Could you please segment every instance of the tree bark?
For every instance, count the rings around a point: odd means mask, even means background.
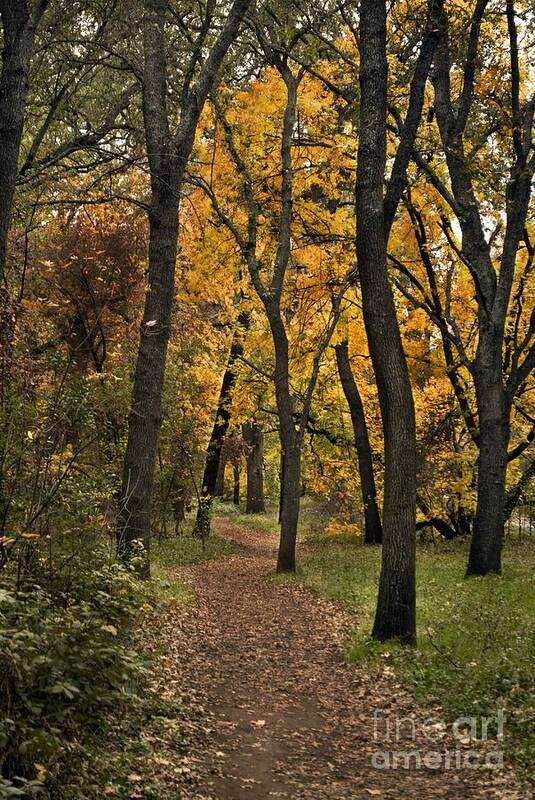
[[[282,503],[280,523],[281,531],[277,563],[277,573],[293,573],[296,569],[296,551],[297,533],[300,507],[301,471],[301,447],[293,437],[288,444],[285,440],[282,446],[284,450],[284,463],[282,493]]]
[[[10,378],[15,330],[16,312],[10,290],[8,275],[8,237],[11,224],[13,202],[18,173],[18,165],[29,86],[30,69],[36,30],[47,4],[46,0],[38,0],[32,10],[27,0],[0,0],[0,9],[3,31],[2,66],[0,76],[0,402],[4,400]]]
[[[144,73],[143,80],[143,114],[152,190],[151,206],[149,214],[149,287],[146,297],[133,389],[127,446],[125,455],[118,532],[118,553],[127,558],[134,541],[142,540],[147,554],[146,573],[149,566],[148,558],[154,469],[161,422],[161,400],[174,297],[180,193],[183,176],[190,156],[199,119],[207,98],[215,83],[223,60],[238,31],[251,0],[234,0],[226,21],[203,65],[195,86],[183,85],[180,123],[176,134],[171,134],[169,121],[165,31],[167,0],[146,0],[143,27]],[[191,62],[192,75],[195,68],[198,54],[194,53]]]
[[[288,341],[286,332],[279,308],[268,301],[266,307],[275,349],[275,372],[274,376],[275,390],[279,420],[279,436],[281,448],[281,460],[282,466],[281,477],[280,538],[277,565],[277,572],[296,572],[296,551],[297,529],[300,505],[301,461],[302,438],[296,429],[293,400],[290,387]]]
[[[230,405],[236,374],[236,362],[243,354],[243,337],[249,326],[249,319],[247,313],[243,312],[238,317],[238,326],[234,333],[226,368],[218,400],[216,415],[207,450],[202,483],[201,496],[210,499],[217,495],[216,491],[222,456],[222,449],[229,427],[231,418]]]
[[[501,556],[504,536],[506,480],[510,434],[510,404],[502,379],[502,362],[501,353],[502,333],[482,328],[474,368],[474,378],[479,420],[479,447],[477,493],[477,501],[471,545],[466,575],[482,575],[501,572]]]
[[[146,296],[129,421],[129,433],[123,471],[123,484],[119,525],[119,552],[126,555],[136,540],[142,541],[148,556],[149,550],[151,510],[154,471],[161,420],[161,401],[174,295],[174,274],[177,250],[178,224],[178,186],[174,192],[161,186],[153,190],[153,200],[149,218],[150,232],[149,255],[149,291]],[[173,187],[173,179],[170,173],[168,179]]]
[[[243,424],[243,437],[248,449],[246,456],[247,474],[247,492],[246,513],[261,513],[265,511],[264,490],[264,471],[263,458],[264,436],[261,426],[258,423],[252,422]]]
[[[361,99],[356,195],[357,217],[357,256],[362,296],[364,320],[376,379],[383,423],[385,447],[385,490],[383,514],[383,554],[376,614],[372,636],[380,640],[396,638],[406,643],[414,643],[416,638],[415,593],[416,459],[415,413],[408,370],[402,345],[393,296],[389,283],[387,268],[387,228],[385,217],[383,195],[386,161],[387,86],[388,71],[386,53],[386,5],[384,0],[362,0],[360,38],[360,77]]]
[[[0,276],[0,285],[5,286],[5,277],[8,233],[10,228],[13,199],[18,173],[18,164],[29,85],[30,66],[36,29],[47,2],[37,2],[32,10],[26,0],[1,0],[0,7],[3,29],[2,68],[0,78]]]
[[[279,480],[280,487],[279,488],[278,520],[278,524],[281,525],[282,516],[282,512],[284,501],[284,482],[285,460],[284,450],[281,447],[280,457]]]
[[[470,518],[465,509],[461,506],[449,513],[447,521],[433,515],[426,501],[422,496],[417,494],[417,505],[420,510],[427,518],[417,524],[415,529],[420,530],[429,527],[433,527],[447,540],[453,540],[459,537],[471,534],[471,525]]]
[[[240,468],[239,464],[235,463],[233,465],[233,504],[239,507],[240,501]]]
[[[477,0],[473,13],[460,96],[456,102],[452,99],[452,67],[449,43],[449,21],[446,13],[441,16],[440,45],[436,54],[433,78],[437,119],[454,201],[451,205],[462,232],[462,259],[470,271],[478,305],[478,343],[475,359],[467,365],[474,383],[479,421],[479,444],[477,503],[467,575],[481,575],[500,572],[506,510],[506,485],[511,407],[514,396],[535,365],[535,346],[532,341],[535,327],[531,321],[525,339],[519,343],[514,336],[506,340],[505,331],[520,244],[525,235],[525,227],[530,205],[535,162],[530,156],[534,119],[528,103],[523,107],[514,2],[508,0],[505,5],[511,65],[510,87],[511,129],[507,131],[512,146],[505,208],[498,213],[505,221],[502,249],[499,260],[492,251],[492,243],[485,231],[485,219],[490,215],[479,203],[469,157],[466,153],[464,135],[474,101],[474,83],[478,64],[480,31],[489,0]]]
[[[225,471],[227,460],[223,449],[220,455],[217,475],[215,488],[214,491],[214,497],[224,497],[225,481]]]
[[[365,544],[380,544],[382,540],[382,528],[379,510],[378,506],[372,455],[364,409],[359,391],[351,367],[348,351],[348,341],[342,341],[335,346],[335,350],[339,375],[343,390],[350,410],[355,443],[357,453],[365,521],[364,540]]]

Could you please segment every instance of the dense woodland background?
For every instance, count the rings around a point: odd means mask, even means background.
[[[361,566],[383,559],[380,575],[373,573],[366,637],[416,643],[415,544],[422,546],[425,571],[451,557],[434,610],[463,574],[483,577],[459,590],[467,604],[467,626],[482,614],[473,600],[489,581],[503,580],[497,616],[520,648],[499,674],[527,706],[532,648],[525,610],[535,525],[535,355],[533,173],[535,15],[530,0],[431,0],[414,3],[333,0],[201,2],[166,0],[1,0],[2,52],[0,83],[0,607],[4,630],[0,641],[2,716],[0,796],[31,796],[61,774],[74,733],[124,699],[124,686],[141,680],[127,633],[152,591],[137,575],[160,577],[162,553],[201,558],[226,546],[209,532],[219,498],[258,518],[268,530],[281,523],[277,571],[294,573],[298,530],[316,535],[318,573],[305,564],[306,579],[318,591],[348,600],[323,575],[354,569],[353,581],[372,579]],[[503,542],[515,554],[515,574],[501,573]],[[522,727],[516,756],[527,762],[527,729]],[[499,682],[481,689],[493,698],[506,692]]]

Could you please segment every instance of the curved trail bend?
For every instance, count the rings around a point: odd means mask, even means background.
[[[487,798],[523,798],[511,788],[511,775],[493,770],[376,769],[372,765],[373,752],[387,750],[408,751],[441,749],[418,734],[414,742],[411,723],[402,724],[402,740],[384,742],[384,724],[379,729],[379,739],[374,739],[374,711],[392,719],[413,717],[417,731],[434,712],[419,708],[397,682],[392,670],[387,665],[379,676],[368,674],[365,666],[345,662],[343,644],[349,621],[340,607],[317,598],[296,582],[273,581],[276,540],[264,531],[243,527],[221,518],[214,521],[218,533],[240,544],[239,555],[177,570],[177,575],[191,587],[197,599],[187,610],[171,610],[159,633],[165,652],[161,661],[162,671],[155,675],[156,690],[168,697],[178,699],[199,712],[190,739],[192,746],[184,758],[182,796],[191,800],[358,800],[376,797],[404,800]]]

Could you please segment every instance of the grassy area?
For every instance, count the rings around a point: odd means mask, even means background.
[[[151,556],[152,564],[156,572],[167,570],[174,567],[188,566],[231,555],[237,551],[237,546],[227,540],[212,533],[209,538],[205,540],[204,545],[200,540],[189,535],[178,536],[164,539],[159,542],[156,539],[152,545]]]
[[[422,702],[441,705],[450,721],[461,716],[492,716],[502,707],[506,715],[505,735],[508,753],[519,765],[530,766],[535,754],[535,542],[509,538],[505,547],[503,576],[464,579],[468,550],[468,542],[422,544],[418,546],[417,567],[418,648],[414,649],[374,643],[369,638],[373,622],[380,565],[380,548],[365,547],[359,538],[306,533],[320,527],[313,508],[306,508],[300,528],[301,557],[297,578],[317,594],[345,604],[353,614],[354,630],[348,642],[348,659],[365,662],[373,669],[386,662],[394,667],[398,675]],[[234,522],[273,532],[277,531],[276,513],[249,516],[233,509],[231,513]]]
[[[246,514],[244,505],[237,506],[231,503],[215,501],[213,515],[227,517],[237,524],[265,531],[277,535],[279,531],[278,516],[278,504],[269,502],[265,513],[253,514]],[[312,497],[304,497],[301,502],[299,522],[299,536],[301,540],[312,532],[319,532],[323,530],[325,521],[318,511]]]
[[[509,542],[505,550],[503,576],[464,580],[467,552],[466,543],[425,545],[419,547],[417,573],[418,595],[418,649],[373,644],[368,638],[372,625],[380,563],[380,550],[363,546],[359,540],[351,537],[322,537],[312,539],[310,553],[300,569],[300,577],[306,585],[323,596],[346,603],[354,613],[355,629],[348,645],[349,659],[367,661],[372,666],[386,658],[419,699],[439,703],[451,720],[461,716],[493,716],[501,706],[506,714],[506,747],[517,762],[528,766],[535,755],[534,649],[535,637],[535,542]]]
[[[230,542],[213,534],[204,542],[204,547],[200,540],[187,535],[155,541],[152,546],[151,559],[151,579],[148,586],[148,595],[160,603],[173,603],[184,604],[190,602],[192,598],[189,589],[173,572],[174,567],[188,566],[231,555],[237,550],[236,546]]]

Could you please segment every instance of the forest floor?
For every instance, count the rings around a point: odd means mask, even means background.
[[[421,708],[399,682],[389,664],[372,672],[363,664],[348,664],[344,646],[351,624],[342,606],[319,598],[297,582],[274,579],[273,571],[276,540],[271,533],[218,518],[214,523],[219,536],[238,545],[239,551],[226,557],[171,571],[190,589],[193,599],[187,606],[171,605],[151,636],[160,658],[153,671],[152,690],[164,701],[188,710],[178,722],[183,747],[176,747],[177,725],[171,724],[158,733],[142,732],[157,752],[149,768],[152,786],[166,787],[165,795],[144,793],[142,776],[130,775],[131,797],[181,797],[190,800],[227,800],[285,798],[292,800],[362,800],[371,797],[424,800],[431,798],[527,798],[526,790],[517,789],[510,770],[484,767],[485,750],[474,750],[474,742],[445,737],[435,744],[424,733],[442,732],[440,709]],[[470,751],[480,767],[455,769],[456,758],[464,759]],[[400,754],[396,769],[379,769],[391,751]],[[444,752],[452,753],[449,767],[444,768]],[[404,768],[404,754],[412,754],[409,768]],[[396,734],[396,719],[402,721]]]

